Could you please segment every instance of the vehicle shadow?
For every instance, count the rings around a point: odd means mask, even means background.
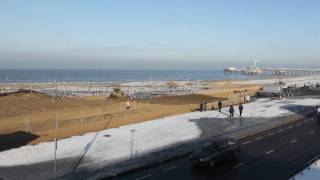
[[[221,173],[222,174],[229,172],[230,170],[231,169],[239,164],[240,161],[230,160],[229,161],[225,161],[216,165],[215,167],[211,167],[199,168],[191,166],[190,167],[192,174],[205,177],[210,175],[219,174]]]
[[[206,168],[201,169],[190,166],[191,176],[195,179],[204,179],[227,180],[231,179],[234,180],[244,180],[242,179],[250,180],[254,180],[258,179],[263,180],[268,180],[272,179],[277,180],[286,179],[290,177],[292,172],[297,168],[297,164],[291,164],[287,162],[280,158],[269,159],[267,156],[252,156],[246,152],[243,152],[239,155],[241,156],[239,161],[226,161],[222,163],[218,164],[214,167]]]

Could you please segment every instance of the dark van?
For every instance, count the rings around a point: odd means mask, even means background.
[[[191,163],[196,167],[212,167],[219,163],[220,163],[227,160],[239,160],[240,147],[239,143],[235,140],[231,138],[220,138],[218,139],[214,139],[210,140],[204,144],[202,148],[196,150],[191,154],[190,159]]]

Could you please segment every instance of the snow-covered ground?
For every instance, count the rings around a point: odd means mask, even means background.
[[[303,173],[299,173],[293,177],[292,178],[292,179],[297,180],[316,180],[320,179],[320,160],[319,160],[315,162],[310,166],[310,169],[306,168],[305,170],[301,171]]]
[[[44,93],[55,96],[109,96],[113,91],[112,83],[100,83],[81,82],[77,83],[41,83],[19,84],[8,84],[4,87],[0,89],[0,93],[11,92],[18,91],[21,87],[26,89]],[[136,82],[130,82],[118,84],[121,86],[121,92],[131,97],[136,98],[140,98],[155,97],[161,95],[182,95],[195,93],[199,91],[203,88],[200,81],[174,81],[175,86],[171,87],[167,84],[170,84],[170,81],[140,81]]]
[[[88,169],[93,170],[125,160],[170,146],[176,144],[206,136],[211,133],[220,133],[232,128],[239,128],[251,124],[278,120],[278,118],[290,115],[299,111],[303,111],[305,106],[313,106],[320,103],[320,99],[310,98],[282,99],[283,100],[259,99],[255,102],[244,105],[244,116],[241,120],[236,114],[236,118],[229,118],[226,107],[221,114],[216,111],[198,112],[194,112],[150,121],[121,127],[83,135],[61,140],[58,143],[57,157],[58,161],[57,168],[57,176],[61,176],[79,171],[79,169]],[[54,142],[46,142],[34,146],[29,145],[18,148],[0,152],[0,179],[22,179],[48,179],[54,176],[53,170]]]
[[[101,83],[89,82],[69,82],[65,83],[61,82],[54,83],[49,81],[48,83],[10,84],[3,84],[0,90],[0,93],[9,92],[13,92],[23,88],[36,91],[45,93],[50,95],[65,96],[109,96],[113,92],[112,83],[108,82]],[[137,81],[135,82],[128,82],[119,84],[121,87],[121,91],[130,96],[136,98],[140,98],[155,97],[161,95],[182,95],[196,93],[200,91],[204,88],[202,81],[174,81],[175,87],[169,87],[170,81]],[[297,87],[301,87],[305,85],[314,85],[320,82],[320,76],[319,75],[315,76],[286,77],[276,78],[271,78],[248,80],[235,81],[234,83],[254,84],[263,85],[278,83],[280,81],[284,82],[289,85],[297,85]]]

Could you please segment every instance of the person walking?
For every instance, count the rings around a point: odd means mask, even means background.
[[[201,102],[200,104],[199,111],[202,112],[204,107],[204,104]]]
[[[220,99],[218,103],[219,112],[221,112],[222,106],[222,101]]]
[[[207,102],[204,102],[204,111],[207,111]]]
[[[240,118],[242,116],[243,108],[243,106],[241,102],[239,105],[239,110]]]
[[[230,115],[230,117],[234,117],[234,109],[233,105],[230,105],[229,111]]]

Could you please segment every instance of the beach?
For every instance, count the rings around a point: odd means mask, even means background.
[[[175,115],[191,112],[198,108],[201,102],[208,102],[207,109],[217,108],[217,102],[220,98],[225,106],[235,104],[244,103],[244,96],[254,96],[263,84],[273,83],[280,79],[247,80],[194,81],[141,81],[121,83],[103,83],[87,82],[83,83],[77,82],[37,83],[4,83],[0,84],[0,92],[7,95],[0,97],[0,134],[13,134],[17,132],[27,132],[38,137],[24,143],[31,144],[36,144],[40,142],[49,141],[55,138],[61,139],[90,132],[94,132],[98,131],[165,117]],[[306,82],[314,80],[314,76],[304,76],[306,77],[281,78],[281,81],[294,82]],[[109,98],[109,94],[113,93],[114,88],[119,88],[122,95],[116,98]],[[20,89],[33,90],[30,92],[11,93]],[[129,101],[130,108],[126,107]]]

